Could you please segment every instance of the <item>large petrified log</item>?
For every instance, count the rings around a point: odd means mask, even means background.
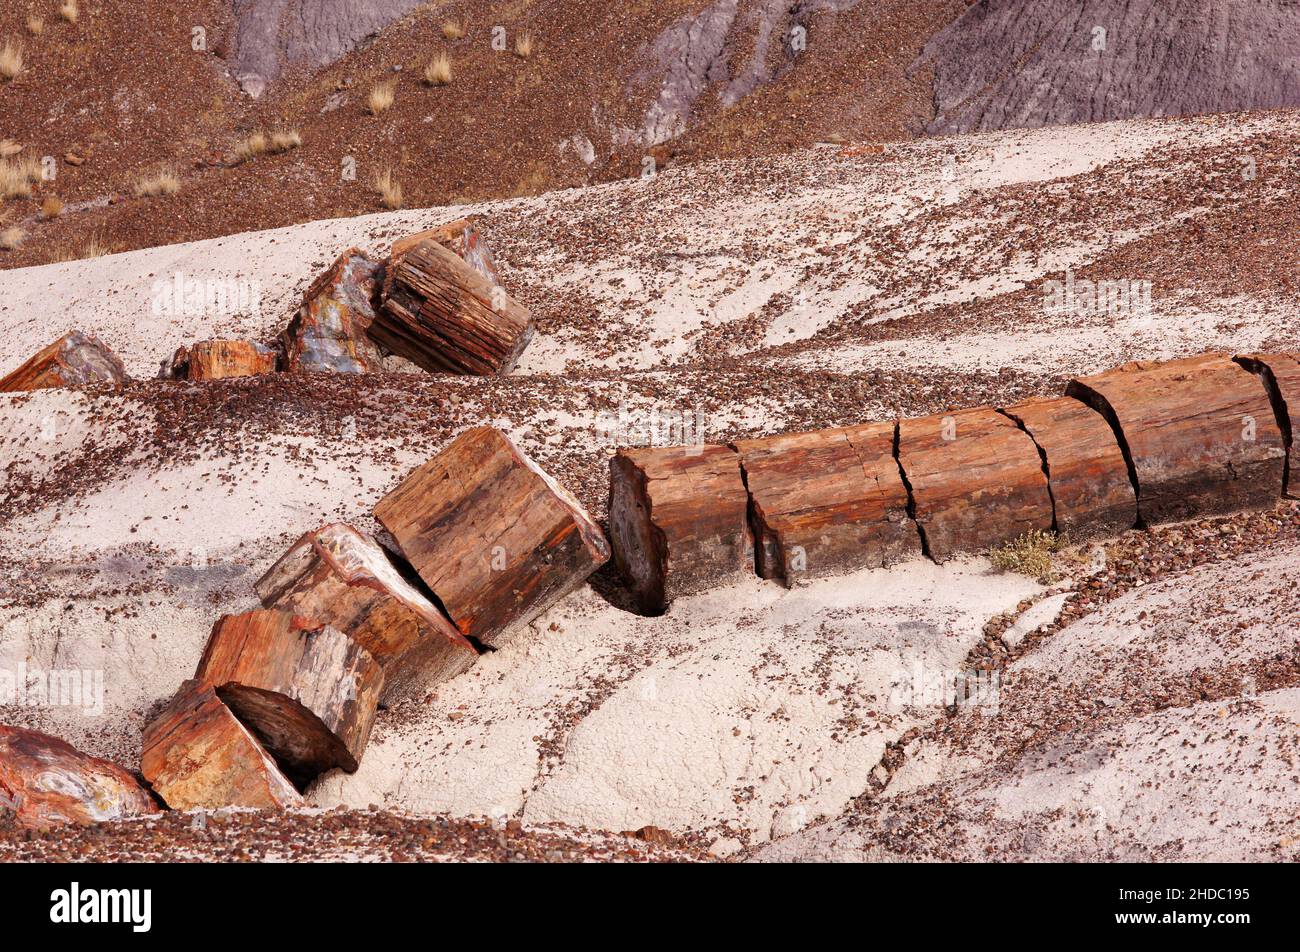
[[[383,291],[383,304],[368,332],[373,339],[391,352],[410,360],[427,371],[479,375],[508,374],[531,338],[534,325],[529,312],[506,294],[503,289],[439,243],[425,238],[388,263]]]
[[[1267,388],[1274,407],[1275,417],[1288,452],[1287,461],[1284,467],[1284,492],[1292,498],[1300,498],[1300,469],[1296,466],[1300,461],[1300,453],[1295,440],[1295,427],[1300,421],[1300,356],[1285,354],[1257,354],[1236,357],[1237,362],[1261,377]]]
[[[458,256],[493,284],[500,284],[500,278],[492,255],[472,219],[465,217],[395,241],[390,248],[390,257],[397,258],[423,240],[433,240]]]
[[[160,377],[200,381],[263,375],[276,372],[279,356],[273,348],[250,341],[217,339],[198,342],[178,349],[170,360],[164,362]]]
[[[1137,487],[1140,518],[1146,525],[1272,505],[1281,494],[1286,450],[1266,388],[1258,378],[1223,354],[1213,354],[1167,362],[1135,362],[1101,375],[1071,380],[1066,391],[1104,414],[1118,434]]]
[[[375,515],[463,634],[494,646],[579,585],[610,557],[605,536],[579,503],[493,426],[468,429],[432,459],[416,469],[374,507]]]
[[[478,659],[477,651],[439,609],[403,578],[381,547],[349,525],[335,523],[305,534],[255,585],[264,607],[284,610],[339,629],[361,644],[384,669],[383,703],[391,704],[403,698],[421,696],[430,688],[467,670]]]
[[[382,356],[367,333],[375,317],[374,303],[383,266],[357,248],[349,248],[306,290],[302,305],[281,335],[285,372],[327,372],[362,373],[378,369]]]
[[[0,392],[16,392],[50,388],[106,384],[121,386],[129,380],[120,359],[105,345],[94,336],[73,330],[44,348],[12,372],[0,379]]]
[[[20,826],[37,830],[67,823],[86,824],[157,812],[157,806],[146,790],[126,771],[111,762],[86,755],[60,739],[35,731],[0,725],[0,812],[11,812]]]
[[[301,805],[302,797],[247,728],[237,718],[210,687],[190,679],[144,730],[141,772],[156,793],[171,809],[218,809],[226,807],[283,808]]]
[[[1052,503],[1038,450],[1031,438],[1010,419],[990,408],[977,408],[899,422],[898,458],[912,497],[914,517],[922,531],[926,552],[939,562],[958,552],[986,550],[1032,530],[1049,530],[1053,523]]]
[[[1102,415],[1073,397],[1033,398],[1003,410],[1028,432],[1038,447],[1046,465],[1054,509],[1056,530],[1078,539],[1105,534],[1114,534],[1133,527],[1137,520],[1136,496],[1122,451],[1111,427]]]
[[[736,442],[750,498],[759,574],[791,584],[801,575],[815,576],[872,566],[879,567],[921,552],[920,534],[908,514],[908,496],[894,453],[897,426],[893,421]]]
[[[336,767],[354,773],[369,737],[382,687],[383,671],[366,649],[339,630],[283,611],[259,610],[237,615],[223,616],[215,625],[195,675],[199,681],[214,688],[221,699],[250,728],[290,778],[302,787],[321,772]]]
[[[610,463],[609,529],[615,562],[635,597],[640,612],[660,615],[675,598],[704,591],[734,578],[752,575],[754,568],[753,540],[748,521],[748,500],[736,451],[724,446],[708,445],[692,447],[620,449]]]

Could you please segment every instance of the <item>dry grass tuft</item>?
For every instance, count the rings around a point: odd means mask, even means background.
[[[79,10],[77,0],[65,0],[59,10],[61,18],[71,24],[76,24],[79,16]]]
[[[91,236],[79,246],[65,248],[57,252],[51,260],[55,262],[61,262],[90,259],[104,256],[113,252],[112,248],[106,240],[99,236]]]
[[[23,150],[23,146],[15,141],[8,139],[0,140],[0,159],[6,159],[17,154]]]
[[[0,249],[11,251],[18,249],[21,245],[26,236],[24,231],[19,226],[11,226],[0,232]]]
[[[30,197],[32,193],[32,183],[40,180],[42,176],[41,164],[37,157],[30,156],[23,159],[0,161],[0,201],[16,198]]]
[[[164,170],[153,176],[138,178],[135,184],[134,192],[137,197],[171,196],[177,193],[181,187],[181,183],[177,175],[169,170]]]
[[[234,151],[237,158],[240,162],[246,162],[257,156],[266,153],[270,147],[270,143],[263,132],[257,131],[236,145]]]
[[[394,103],[396,82],[390,81],[372,86],[367,99],[367,105],[369,112],[373,115],[378,115],[391,107]]]
[[[303,142],[301,135],[297,130],[280,130],[272,133],[270,137],[270,145],[269,150],[273,153],[282,153],[300,147]]]
[[[44,19],[35,15],[29,15],[26,21],[26,27],[29,33],[33,35],[39,35],[43,32],[44,26]]]
[[[65,207],[65,203],[57,196],[52,194],[45,197],[41,206],[41,214],[47,220],[51,220],[59,216],[63,211]]]
[[[525,32],[518,35],[515,40],[514,49],[515,53],[520,57],[525,59],[530,57],[534,51],[534,42],[530,33]]]
[[[7,38],[3,46],[0,50],[0,81],[12,81],[23,71],[23,48],[22,43],[11,38]]]
[[[1037,579],[1043,584],[1050,584],[1058,580],[1053,563],[1052,555],[1062,550],[1067,544],[1066,536],[1048,531],[1032,530],[990,551],[990,559],[995,568],[1005,571],[1011,571]]]
[[[452,68],[450,59],[446,53],[439,53],[426,65],[423,78],[425,83],[430,86],[448,85],[452,79]]]
[[[450,41],[456,40],[464,36],[465,30],[460,21],[456,20],[448,20],[443,23],[441,27],[441,31],[444,37]]]
[[[391,169],[386,169],[377,176],[372,184],[374,189],[379,195],[384,206],[394,210],[403,206],[403,192],[402,187],[395,177]]]

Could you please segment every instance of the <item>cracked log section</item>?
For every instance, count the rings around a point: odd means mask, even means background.
[[[1266,386],[1274,406],[1275,415],[1288,455],[1284,470],[1284,493],[1291,498],[1300,498],[1300,455],[1295,442],[1295,429],[1300,423],[1300,356],[1285,354],[1257,354],[1237,357],[1237,362],[1260,377]]]
[[[956,553],[984,551],[1032,530],[1050,530],[1053,524],[1053,509],[1042,462],[1033,440],[1009,418],[986,407],[899,422],[899,461],[912,492],[914,517],[922,531],[927,553],[940,563]]]
[[[251,729],[292,781],[302,788],[320,773],[335,767],[354,773],[371,732],[383,681],[383,671],[368,651],[339,630],[283,611],[259,610],[237,615],[223,616],[215,625],[196,673],[196,679],[211,687],[241,721]]]
[[[0,797],[0,814],[11,812],[18,826],[30,829],[44,829],[67,823],[86,824],[158,812],[153,799],[129,772],[108,761],[86,755],[60,739],[31,730],[0,725]]]
[[[742,476],[739,455],[727,446],[710,445],[694,447],[620,449],[610,463],[611,477],[609,515],[610,536],[616,566],[633,593],[640,612],[661,615],[676,597],[702,592],[736,578],[751,576],[754,568],[753,542],[748,520],[748,498]]]
[[[291,373],[318,372],[363,373],[379,369],[381,361],[380,351],[367,333],[376,316],[372,303],[376,295],[382,266],[355,247],[344,252],[306,291],[301,306],[280,337],[284,352],[284,370]]]
[[[1265,385],[1255,376],[1225,355],[1212,354],[1168,362],[1135,362],[1101,375],[1071,380],[1066,392],[1088,403],[1108,417],[1127,449],[1138,491],[1139,512],[1144,525],[1274,505],[1282,490],[1285,447]]]
[[[432,240],[458,256],[490,282],[498,286],[501,282],[493,257],[472,219],[464,218],[398,240],[391,245],[390,258],[397,258],[423,240]]]
[[[610,557],[605,536],[579,503],[494,427],[478,427],[463,432],[438,455],[412,472],[374,507],[376,517],[464,635],[494,646],[581,584]]]
[[[1136,497],[1123,453],[1112,428],[1102,415],[1073,397],[1034,398],[1008,408],[1004,411],[1026,429],[1046,459],[1057,530],[1077,539],[1116,534],[1135,526],[1137,519]]]
[[[374,540],[346,524],[335,523],[305,534],[254,586],[265,608],[284,610],[340,630],[364,647],[385,671],[382,703],[389,705],[407,697],[422,697],[429,689],[469,669],[477,659],[477,651],[434,604],[407,582],[382,548]]]
[[[170,808],[178,810],[236,807],[270,809],[301,806],[302,797],[249,730],[235,716],[211,688],[193,680],[185,682],[177,694],[144,730],[141,772],[156,793]]]
[[[817,576],[886,565],[921,552],[920,535],[908,515],[908,496],[894,455],[895,423],[888,422],[736,442],[751,501],[750,510],[760,575],[790,585],[802,575]]]
[[[273,373],[277,370],[280,355],[274,349],[258,343],[241,340],[207,340],[179,348],[170,360],[164,363],[160,376],[167,378],[200,381],[255,376]]]
[[[438,242],[425,239],[389,261],[384,282],[382,307],[370,329],[370,336],[389,351],[406,358],[427,371],[474,375],[508,374],[530,340],[535,325],[528,311],[506,294],[502,288]]]
[[[129,379],[119,358],[105,345],[94,336],[73,330],[44,348],[12,372],[0,379],[0,392],[19,392],[50,388],[71,387],[104,384],[119,387],[125,384]]]

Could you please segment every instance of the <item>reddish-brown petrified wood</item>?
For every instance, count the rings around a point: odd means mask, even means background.
[[[1300,472],[1296,465],[1300,462],[1300,451],[1296,445],[1296,427],[1300,422],[1300,356],[1289,354],[1254,354],[1235,358],[1240,364],[1260,376],[1268,389],[1275,411],[1275,418],[1287,449],[1288,455],[1284,471],[1284,491],[1289,497],[1300,498]]]
[[[207,340],[180,348],[164,366],[161,376],[194,381],[199,381],[254,376],[272,373],[277,370],[279,354],[272,348],[254,342],[241,340]]]
[[[284,353],[284,370],[291,373],[312,372],[361,373],[378,369],[382,357],[367,332],[375,318],[372,302],[376,294],[381,265],[367,257],[360,249],[350,248],[313,282],[304,295],[303,303],[281,336]]]
[[[73,330],[41,350],[12,372],[0,379],[0,392],[14,392],[63,387],[74,387],[98,384],[121,386],[129,380],[120,360],[111,350],[94,336]]]
[[[423,240],[433,240],[458,256],[492,283],[500,285],[500,278],[491,253],[472,219],[464,218],[394,241],[390,250],[390,258],[397,258]]]

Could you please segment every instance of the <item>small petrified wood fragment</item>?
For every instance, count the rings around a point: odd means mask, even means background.
[[[404,579],[379,545],[349,525],[335,523],[306,534],[256,583],[256,590],[265,607],[284,610],[339,629],[361,644],[385,670],[383,703],[390,704],[407,697],[420,697],[430,688],[469,669],[478,658],[476,649],[434,605]]]
[[[357,248],[350,248],[313,282],[304,295],[303,303],[281,335],[285,371],[290,373],[317,372],[361,373],[379,369],[381,358],[379,351],[367,333],[375,317],[373,303],[382,266]]]
[[[415,470],[375,506],[374,513],[463,634],[494,646],[578,586],[610,557],[604,534],[576,500],[530,460],[501,431],[485,426],[466,430],[436,456]]]
[[[403,254],[424,239],[433,240],[458,256],[492,283],[500,285],[500,278],[492,255],[472,219],[462,218],[398,240],[391,245],[390,257],[395,258]]]
[[[1123,454],[1112,428],[1102,415],[1073,397],[1034,398],[1008,408],[1004,411],[1024,427],[1037,445],[1046,462],[1057,530],[1079,540],[1098,535],[1112,535],[1133,527],[1137,520],[1136,497]]]
[[[108,761],[86,755],[60,739],[36,731],[0,725],[0,813],[11,812],[19,826],[31,829],[44,829],[67,823],[86,824],[157,812],[157,806],[146,790],[127,771]]]
[[[913,500],[913,516],[921,529],[927,553],[938,562],[956,553],[987,550],[1032,530],[1050,530],[1053,523],[1052,503],[1038,450],[1029,436],[1007,417],[990,408],[977,408],[899,422],[899,461]]]
[[[179,379],[202,381],[263,375],[276,372],[279,354],[272,348],[251,341],[237,340],[206,340],[179,349],[170,361],[164,365],[164,375]]]
[[[1284,474],[1285,494],[1292,498],[1300,498],[1300,451],[1296,444],[1296,428],[1300,423],[1300,356],[1287,354],[1258,354],[1236,357],[1237,362],[1262,378],[1267,388],[1274,407],[1276,420],[1288,453]]]
[[[44,348],[12,372],[0,379],[0,392],[16,392],[52,388],[106,384],[120,387],[129,380],[120,359],[105,345],[94,336],[78,331],[72,331]]]
[[[337,629],[283,611],[259,610],[237,615],[223,616],[215,625],[195,677],[213,688],[239,719],[249,727],[294,782],[303,787],[318,774],[335,767],[354,773],[369,737],[382,687],[382,668],[362,646]]]
[[[700,592],[739,577],[751,576],[754,569],[753,541],[748,521],[748,501],[737,453],[727,446],[708,445],[688,447],[620,449],[610,463],[609,529],[615,563],[635,597],[640,612],[660,615],[675,598]]]
[[[381,309],[369,331],[371,338],[385,348],[429,371],[476,375],[508,374],[531,338],[534,326],[530,313],[506,294],[504,290],[438,242],[425,239],[388,262]]]
[[[1167,362],[1135,362],[1101,375],[1071,380],[1066,391],[1103,413],[1119,435],[1137,485],[1140,519],[1147,525],[1273,505],[1282,492],[1286,450],[1265,385],[1258,378],[1223,354],[1213,354]]]
[[[868,567],[880,567],[921,552],[920,534],[908,514],[908,496],[894,453],[896,423],[888,422],[735,442],[748,487],[759,574],[790,585],[802,575],[812,577]]]
[[[212,688],[190,679],[144,730],[141,772],[156,793],[170,808],[180,810],[237,807],[268,809],[301,806],[302,797],[249,730],[234,715]]]

